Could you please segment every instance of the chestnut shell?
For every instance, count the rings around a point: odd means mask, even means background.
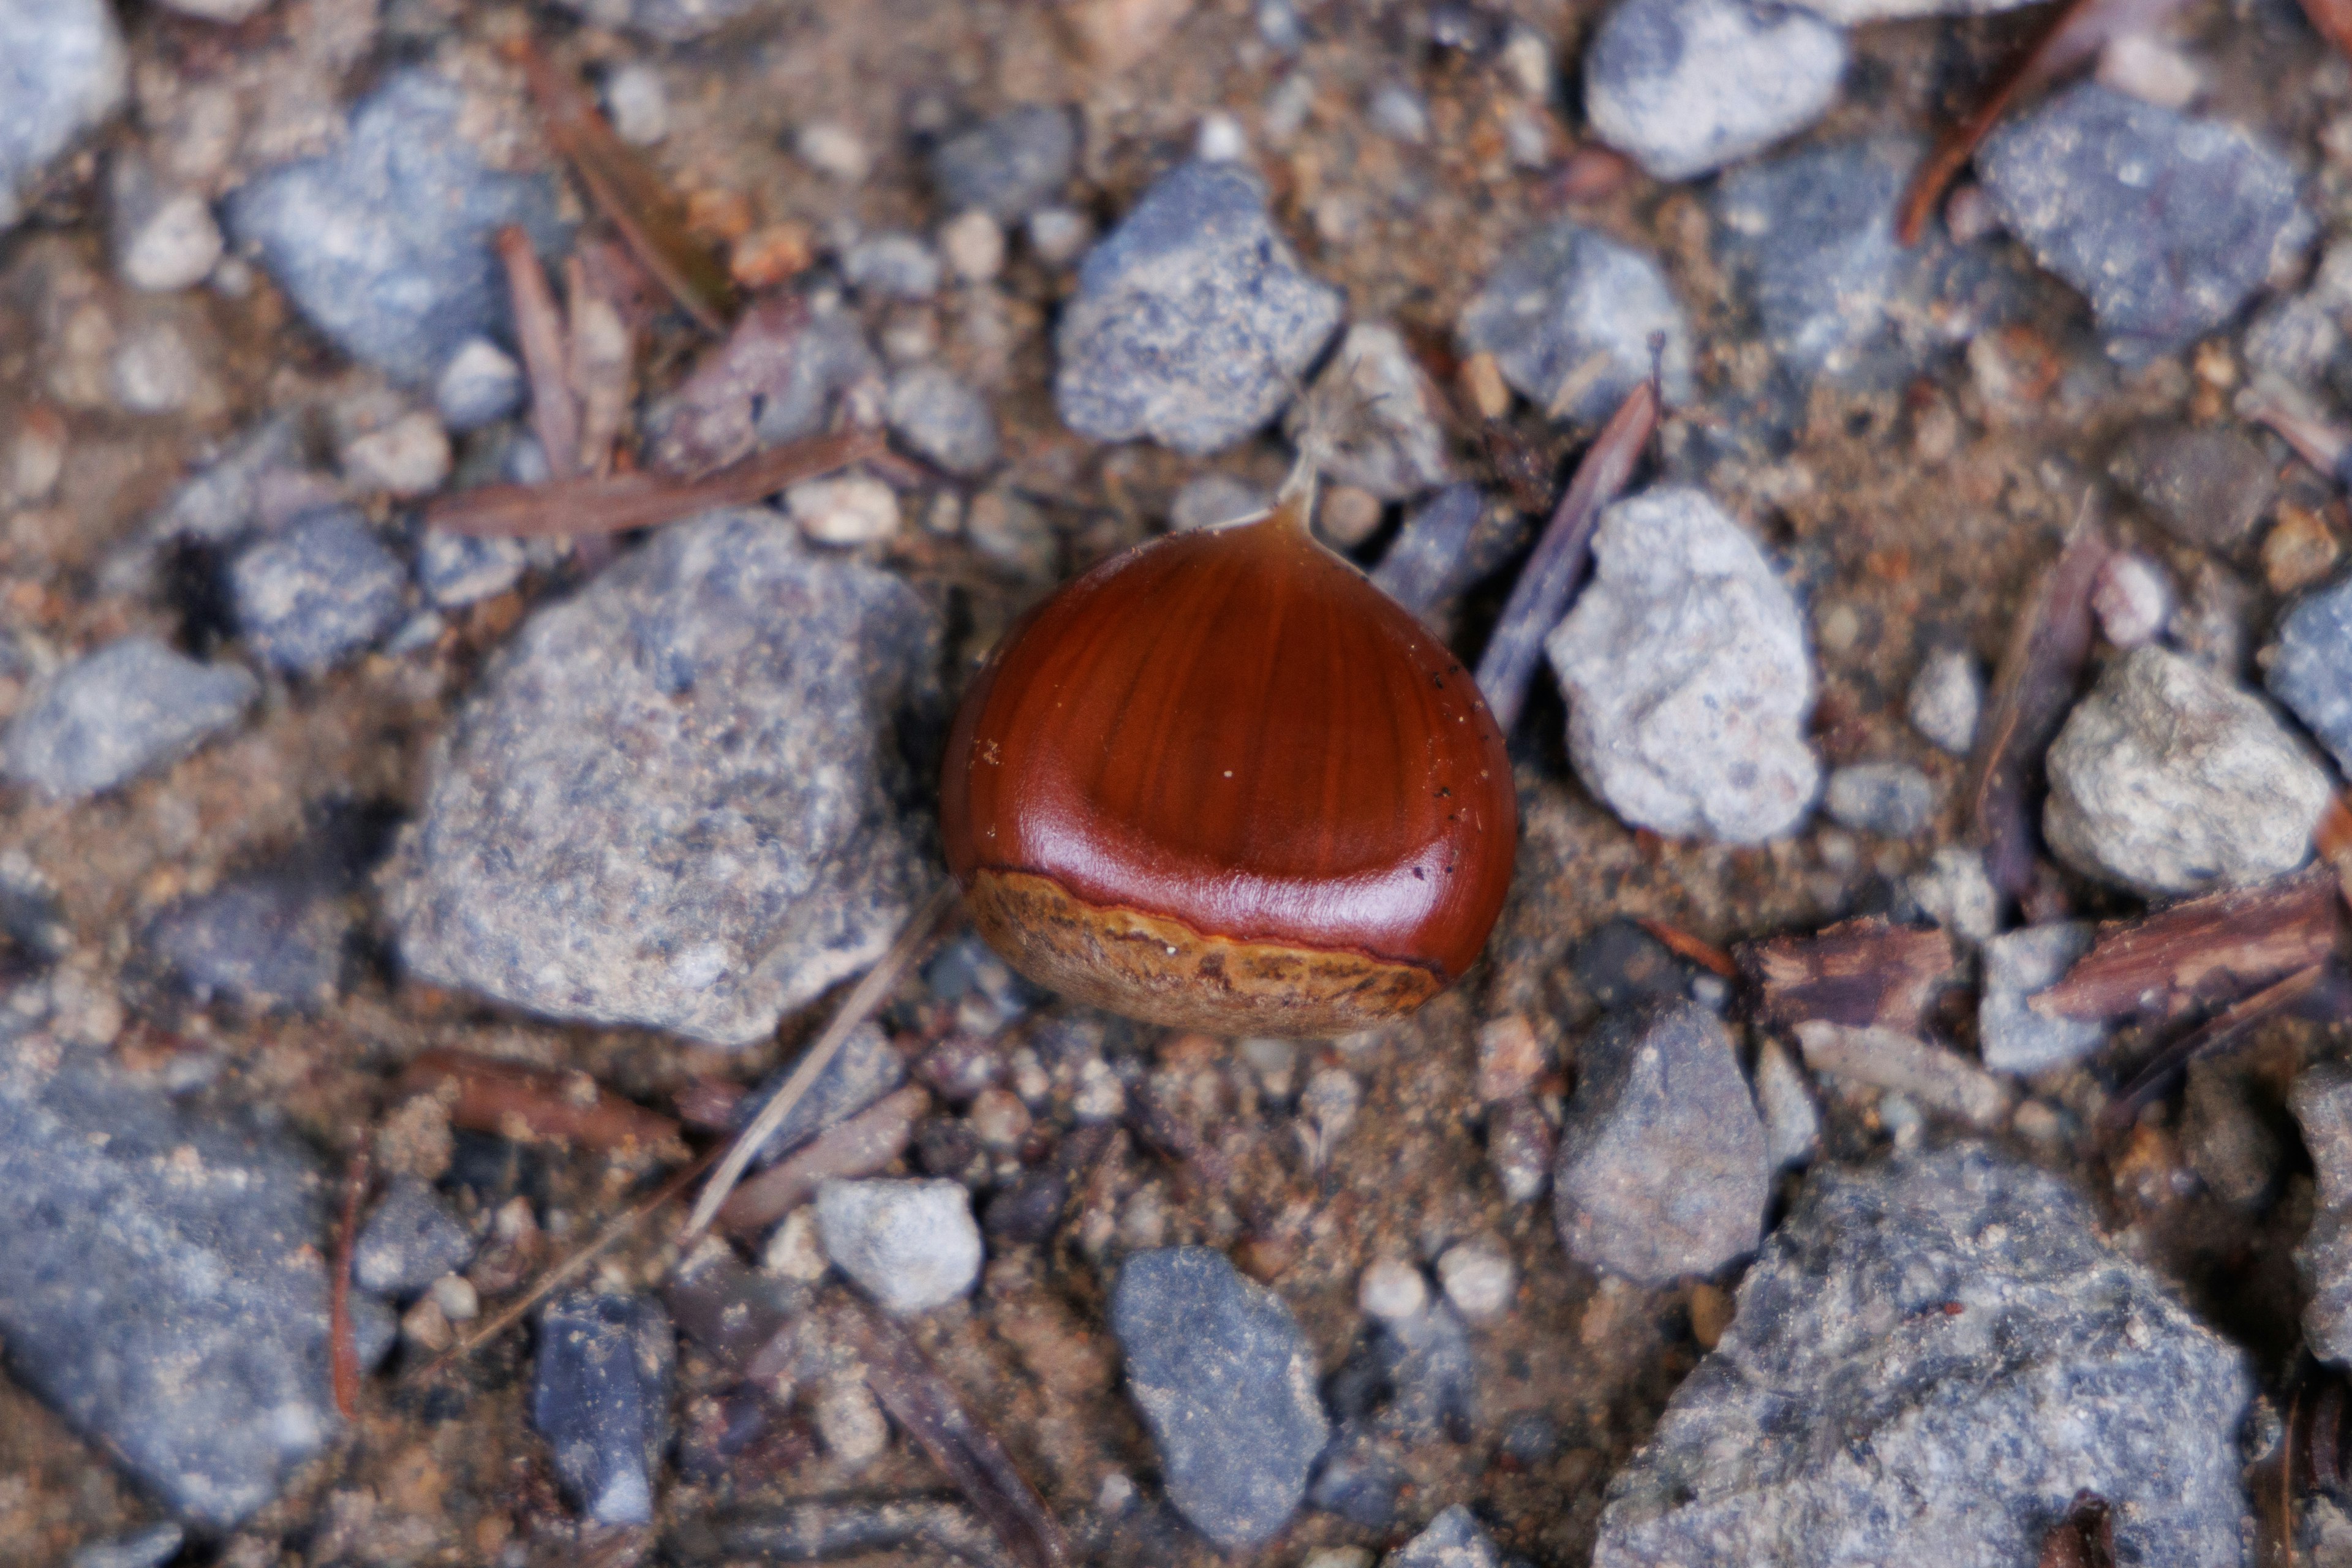
[[[979,929],[1019,970],[1048,987],[1141,1019],[1225,1034],[1341,1034],[1408,1012],[1459,977],[1476,958],[1507,891],[1516,842],[1516,802],[1503,740],[1468,671],[1415,619],[1309,535],[1295,500],[1265,520],[1165,537],[1111,559],[1063,589],[1009,632],[971,685],[951,734],[941,801],[946,850]]]

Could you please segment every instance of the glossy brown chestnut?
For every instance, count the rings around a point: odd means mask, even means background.
[[[1305,500],[1293,497],[1265,519],[1162,538],[1114,558],[1061,590],[1011,631],[973,681],[950,736],[941,811],[948,857],[979,930],[1022,973],[1046,987],[1143,1020],[1232,1036],[1343,1034],[1411,1011],[1460,976],[1477,956],[1507,893],[1516,844],[1516,804],[1503,740],[1468,671],[1416,620],[1308,532]]]

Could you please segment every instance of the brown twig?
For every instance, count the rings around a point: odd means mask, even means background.
[[[2086,1489],[2077,1492],[2064,1518],[2047,1533],[2037,1568],[2116,1568],[2112,1509],[2105,1499]]]
[[[1906,247],[1917,244],[1941,195],[2011,106],[2092,61],[2109,40],[2122,35],[2148,30],[2185,2],[2181,0],[2072,0],[2055,10],[2032,45],[2016,59],[1974,111],[1946,133],[1925,159],[1904,193],[1898,206],[1896,237]]]
[[[1878,918],[1843,921],[1813,934],[1784,936],[1742,945],[1739,963],[1754,984],[1759,1017],[1786,1026],[1818,1020],[1853,1028],[1878,1027],[1916,1034],[1937,989],[1952,974],[1956,961],[1950,938],[1939,929],[1897,926]]]
[[[856,429],[815,437],[759,453],[702,479],[687,482],[646,472],[530,486],[492,484],[436,499],[426,510],[431,526],[472,536],[519,538],[605,535],[659,526],[719,508],[753,504],[793,484],[886,453],[886,441],[877,431]]]
[[[1698,964],[1727,981],[1738,978],[1738,964],[1730,953],[1719,947],[1660,920],[1636,916],[1634,921],[1643,931],[1679,957]]]
[[[654,1154],[683,1151],[677,1122],[603,1089],[583,1074],[561,1072],[446,1048],[433,1048],[419,1054],[402,1077],[401,1087],[405,1093],[454,1091],[448,1100],[447,1114],[453,1126],[521,1142],[561,1141],[602,1152],[633,1147]]]
[[[507,276],[517,334],[530,395],[530,420],[553,478],[559,482],[578,477],[582,449],[579,409],[567,371],[564,322],[546,275],[527,232],[520,226],[509,225],[497,236],[497,248]]]
[[[759,1174],[742,1182],[720,1207],[716,1224],[730,1235],[747,1238],[759,1236],[811,1196],[825,1178],[870,1175],[884,1169],[905,1150],[918,1123],[929,1107],[929,1092],[919,1085],[898,1090],[824,1131]]]
[[[2231,1001],[2284,974],[2323,963],[2336,952],[2343,922],[2336,883],[2329,872],[2315,868],[2251,889],[2234,889],[2189,900],[2147,915],[2102,927],[2092,948],[2055,984],[2028,999],[2032,1010],[2044,1016],[2106,1021],[2146,1013],[2172,1017],[2189,1008]]]
[[[512,46],[550,140],[565,159],[599,211],[610,221],[642,263],[699,325],[715,335],[723,332],[738,307],[734,285],[726,267],[690,235],[684,207],[657,174],[612,130],[590,96],[571,75],[555,68],[531,40],[523,38]]]
[[[1661,413],[1661,395],[1655,372],[1625,398],[1584,455],[1543,534],[1513,588],[1479,663],[1476,679],[1498,726],[1507,736],[1517,722],[1545,642],[1564,614],[1588,564],[1591,535],[1603,508],[1623,489],[1656,426]]]
[[[890,949],[858,982],[823,1032],[804,1054],[791,1076],[757,1116],[738,1132],[692,1210],[679,1239],[681,1250],[708,1228],[738,1184],[756,1152],[808,1092],[852,1034],[880,1005],[929,943],[936,927],[957,903],[959,892],[951,882],[938,889],[908,920]]]
[[[2253,1026],[2286,1009],[2317,990],[2328,976],[2329,965],[2321,963],[2298,971],[2242,999],[2158,1052],[2102,1110],[2098,1123],[2110,1133],[2129,1126],[2143,1107],[2156,1100],[2191,1062],[2232,1045]]]
[[[349,1161],[331,1260],[330,1331],[331,1388],[336,1405],[346,1423],[355,1419],[360,1385],[360,1370],[351,1304],[352,1273],[362,1203],[369,1182],[369,1158],[364,1142]]]

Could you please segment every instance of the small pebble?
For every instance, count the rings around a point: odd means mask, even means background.
[[[1751,5],[1744,0],[1620,0],[1596,31],[1584,58],[1585,105],[1595,132],[1609,144],[1634,157],[1656,180],[1690,180],[1791,135],[1820,119],[1833,102],[1849,58],[1843,32],[1802,10]]]
[[[525,389],[522,369],[510,355],[487,339],[474,336],[461,344],[442,372],[436,384],[436,405],[446,429],[461,434],[476,430],[515,414],[522,405]]]
[[[2322,581],[2333,572],[2340,557],[2340,547],[2331,529],[2318,511],[2284,500],[2278,506],[2276,521],[2263,542],[2262,560],[2265,578],[2273,594],[2291,595]]]
[[[940,248],[956,277],[970,281],[987,281],[1001,273],[1005,260],[1006,242],[1003,228],[993,216],[983,211],[969,211],[950,220],[940,232]]]
[[[961,478],[979,475],[994,465],[1002,453],[995,419],[986,399],[942,366],[920,365],[900,374],[891,384],[886,411],[890,427],[919,455]]]
[[[453,1324],[471,1321],[480,1315],[480,1300],[477,1287],[463,1275],[450,1274],[435,1280],[427,1291],[427,1298],[438,1307],[447,1321]]]
[[[1915,837],[1927,828],[1935,814],[1934,784],[1921,770],[1907,763],[1849,764],[1831,772],[1823,792],[1823,808],[1835,821],[1853,830],[1902,838]]]
[[[604,83],[604,98],[614,130],[625,142],[640,147],[655,146],[667,137],[670,128],[670,109],[666,87],[658,70],[645,62],[630,62],[614,70]]]
[[[109,363],[109,386],[126,411],[142,415],[163,415],[183,411],[214,395],[218,391],[192,342],[178,324],[166,319],[142,322],[128,332]]]
[[[1991,882],[1979,850],[1961,846],[1948,846],[1936,850],[1927,868],[1912,877],[1906,887],[1923,912],[1945,929],[1972,942],[1983,942],[1999,930],[2000,894]]]
[[[436,1354],[449,1348],[455,1340],[454,1331],[446,1313],[435,1298],[428,1295],[419,1300],[400,1318],[399,1326],[402,1338],[423,1354]]]
[[[1487,1126],[1487,1162],[1507,1203],[1517,1205],[1535,1202],[1549,1188],[1557,1142],[1550,1123],[1532,1099],[1523,1096],[1502,1103],[1490,1112]]]
[[[1548,1067],[1548,1055],[1530,1023],[1523,1014],[1509,1014],[1483,1024],[1476,1032],[1476,1094],[1480,1104],[1494,1104],[1526,1092]]]
[[[794,139],[794,150],[799,157],[816,170],[845,184],[862,184],[872,169],[872,156],[863,141],[851,130],[836,121],[820,121],[801,127]]]
[[[668,1408],[676,1354],[676,1332],[660,1306],[651,1300],[574,1290],[553,1299],[541,1314],[532,1402],[532,1423],[547,1440],[562,1489],[590,1523],[646,1526],[653,1520],[656,1484],[668,1436]]]
[[[1943,648],[1929,655],[1910,687],[1906,700],[1906,716],[1913,727],[1937,747],[1953,755],[1966,756],[1973,746],[1984,694],[1981,676],[1974,658],[1957,648]]]
[[[812,1413],[818,1435],[829,1453],[846,1468],[855,1471],[878,1457],[888,1447],[888,1422],[862,1374],[851,1373],[826,1379],[818,1391]]]
[[[1457,336],[1466,354],[1489,354],[1511,386],[1554,417],[1597,427],[1653,371],[1652,340],[1664,339],[1658,363],[1668,405],[1686,402],[1693,390],[1690,337],[1684,314],[1654,258],[1595,229],[1564,217],[1539,227],[1507,251],[1458,316]],[[1475,394],[1482,414],[1494,417],[1487,395]]]
[[[804,1205],[791,1212],[771,1235],[761,1255],[762,1268],[781,1278],[804,1284],[813,1284],[824,1278],[832,1266],[823,1248],[814,1208]]]
[[[239,630],[255,654],[270,666],[290,675],[319,676],[367,647],[400,619],[407,572],[354,509],[338,508],[311,513],[276,536],[251,546],[236,557],[229,571],[230,591]]]
[[[2106,640],[2120,649],[2137,648],[2160,637],[2169,618],[2173,604],[2172,591],[2159,566],[2137,552],[2113,555],[2101,566],[2092,587],[2091,604]]]
[[[864,238],[850,247],[842,258],[843,274],[849,283],[863,293],[912,300],[929,300],[939,290],[941,268],[939,257],[917,235],[887,230]]]
[[[900,510],[895,492],[883,481],[862,476],[805,481],[786,491],[786,510],[808,539],[822,545],[849,546],[871,543],[894,536],[900,526]]]
[[[2100,1022],[2045,1015],[2031,1005],[2030,997],[2059,981],[2072,964],[2091,948],[2095,930],[2090,921],[2062,921],[2029,927],[1993,937],[1983,943],[1978,1033],[1979,1055],[1987,1068],[2028,1076],[2083,1059],[2103,1047],[2108,1032]]]
[[[1005,1089],[992,1088],[982,1090],[973,1100],[966,1117],[984,1146],[1000,1151],[1017,1150],[1033,1125],[1033,1117],[1018,1095]]]
[[[69,1559],[67,1568],[159,1568],[179,1554],[186,1535],[179,1523],[164,1521],[132,1533],[82,1547]]]
[[[438,489],[452,472],[453,454],[446,432],[434,414],[415,411],[348,442],[338,456],[345,481],[362,492],[379,492],[406,500],[425,496]]]
[[[2193,61],[2161,38],[2142,32],[2127,32],[2109,39],[2100,52],[2094,78],[2103,85],[2147,103],[2169,110],[2186,110],[2203,90],[2202,75]]]
[[[144,160],[125,155],[116,161],[110,184],[110,221],[117,271],[133,288],[151,292],[169,292],[189,288],[207,278],[224,255],[225,240],[209,204],[200,192],[174,188],[161,179]]]
[[[352,1253],[353,1281],[362,1289],[377,1294],[406,1297],[418,1293],[442,1277],[465,1268],[475,1253],[475,1240],[427,1184],[413,1177],[401,1177],[393,1182],[360,1231]]]
[[[930,157],[930,173],[947,212],[982,212],[1006,225],[1053,208],[1048,205],[1062,195],[1076,165],[1077,140],[1075,119],[1066,108],[1031,104],[1013,110],[941,142]]]
[[[520,580],[529,560],[521,541],[460,535],[428,527],[420,540],[415,576],[432,604],[445,610],[458,609],[505,592]]]
[[[1169,525],[1172,531],[1186,531],[1263,514],[1272,503],[1272,493],[1263,487],[1227,473],[1213,470],[1188,480],[1180,489],[1171,504]]]
[[[1819,1020],[1800,1023],[1795,1028],[1808,1069],[1888,1090],[1887,1100],[1902,1098],[1983,1130],[1995,1129],[2005,1120],[2013,1098],[2009,1088],[1958,1053],[1898,1031],[1881,1027],[1853,1027]],[[1881,1116],[1892,1128],[1898,1120],[1916,1121],[1916,1111],[1881,1102]]]
[[[903,1317],[919,1315],[966,1295],[977,1281],[983,1248],[966,1188],[955,1181],[878,1178],[857,1181],[828,1180],[814,1200],[819,1235],[828,1258],[888,1312]]]
[[[1508,1255],[1488,1243],[1462,1243],[1449,1248],[1437,1259],[1436,1269],[1447,1300],[1464,1318],[1473,1322],[1485,1322],[1502,1314],[1510,1306],[1516,1283],[1516,1269]]]
[[[1093,241],[1093,226],[1085,215],[1068,207],[1045,207],[1031,215],[1026,224],[1030,245],[1041,259],[1051,266],[1062,266],[1077,258]]]
[[[29,785],[53,799],[76,799],[96,795],[177,759],[215,733],[235,724],[259,693],[258,682],[235,664],[207,665],[181,656],[152,637],[134,636],[68,663],[36,686],[0,737],[0,769],[16,784]]]
[[[2267,687],[2272,696],[2285,705],[2336,759],[2339,767],[2352,773],[2352,578],[2314,591],[2290,607],[2278,622],[2275,641],[2265,652]]]
[[[1759,1045],[1755,1078],[1755,1095],[1764,1129],[1767,1158],[1775,1172],[1808,1163],[1817,1150],[1822,1121],[1809,1079],[1779,1041],[1768,1036]]]
[[[1420,95],[1402,84],[1391,83],[1375,89],[1367,105],[1367,118],[1375,130],[1395,141],[1415,146],[1425,144],[1432,134],[1427,109]]]
[[[1246,136],[1239,121],[1229,114],[1214,110],[1201,119],[1196,136],[1194,156],[1202,163],[1230,163],[1241,161],[1247,153]]]
[[[1402,1259],[1382,1258],[1367,1267],[1359,1279],[1358,1304],[1364,1312],[1376,1319],[1391,1322],[1417,1317],[1427,1308],[1430,1297],[1425,1279],[1420,1268]]]

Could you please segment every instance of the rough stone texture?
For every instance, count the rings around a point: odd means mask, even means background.
[[[1554,415],[1587,425],[1601,422],[1654,368],[1650,340],[1662,333],[1664,384],[1667,402],[1678,405],[1692,395],[1690,336],[1685,320],[1654,258],[1571,220],[1561,219],[1535,231],[1507,252],[1461,314],[1456,333],[1465,353],[1492,353],[1512,387]]]
[[[2113,355],[2130,362],[2181,345],[2226,321],[2264,283],[2283,243],[2291,243],[2305,224],[2294,166],[2284,156],[2234,127],[2132,100],[2094,81],[2069,88],[1995,130],[1976,158],[1979,179],[2011,229],[2023,238],[2042,265],[2087,296]]]
[[[2279,620],[2276,639],[2266,654],[2266,684],[2271,694],[2286,706],[2333,755],[2341,770],[2352,776],[2352,578],[2320,588],[2294,605]]]
[[[2028,997],[2052,985],[2094,944],[2095,923],[2079,920],[2029,927],[1990,938],[1982,944],[1982,974],[1979,1016],[1979,1050],[1985,1066],[1994,1070],[2026,1075],[2064,1066],[2091,1055],[2104,1044],[2108,1031],[2099,1022],[2045,1016],[2030,1006]]]
[[[1077,149],[1076,128],[1067,109],[1033,104],[1010,110],[942,142],[930,155],[930,171],[945,212],[983,211],[1009,226],[1058,199],[1075,170]]]
[[[1695,489],[1662,486],[1609,508],[1594,534],[1594,577],[1545,647],[1570,707],[1569,753],[1586,785],[1627,822],[1663,832],[1753,844],[1792,830],[1813,801],[1820,772],[1801,733],[1814,688],[1795,602],[1748,536],[1704,493]]]
[[[2168,533],[2193,548],[2228,552],[2244,544],[2270,508],[2277,489],[2274,467],[2258,445],[2238,426],[2223,424],[2190,426],[2161,422],[2139,426],[2127,434],[2110,460],[2109,472]]]
[[[403,614],[406,570],[355,509],[339,508],[312,513],[243,551],[229,568],[229,589],[240,633],[257,656],[279,671],[302,676],[320,676],[370,646],[394,625]]]
[[[140,936],[140,956],[155,979],[200,1005],[223,1004],[248,1013],[315,1012],[333,1003],[341,988],[356,921],[342,891],[321,878],[297,871],[273,871],[234,878],[210,889],[177,900],[159,912]]]
[[[1780,1042],[1768,1037],[1758,1044],[1754,1088],[1769,1166],[1774,1172],[1808,1163],[1819,1145],[1822,1114],[1805,1074]]]
[[[520,542],[509,539],[478,538],[428,528],[419,542],[415,573],[420,586],[433,605],[443,609],[459,608],[507,591],[521,579],[529,559]]]
[[[656,1479],[668,1433],[668,1405],[676,1353],[676,1337],[667,1315],[652,1300],[575,1291],[551,1301],[541,1317],[532,1407],[533,1424],[550,1444],[558,1478],[567,1496],[591,1523],[643,1526],[653,1520]]]
[[[1295,254],[1268,221],[1263,184],[1234,164],[1194,162],[1180,165],[1157,180],[1121,223],[1088,253],[1079,269],[1076,295],[1065,306],[1056,336],[1055,404],[1065,423],[1082,436],[1103,442],[1147,437],[1196,457],[1232,445],[1272,419],[1340,321],[1339,293],[1300,269]]]
[[[1930,655],[1913,681],[1906,697],[1906,717],[1914,728],[1940,749],[1953,755],[1967,756],[1973,745],[1984,695],[1982,679],[1975,660],[1962,649],[1946,648]]]
[[[132,636],[64,666],[36,689],[0,738],[7,778],[59,800],[100,794],[186,754],[211,735],[236,723],[258,694],[258,684],[246,669],[231,665],[206,665],[180,656],[152,637]]]
[[[364,1289],[380,1295],[408,1297],[423,1290],[440,1277],[463,1269],[476,1253],[476,1240],[426,1183],[404,1175],[393,1181],[358,1234],[352,1254],[353,1279]]]
[[[1650,1442],[1611,1483],[1594,1557],[1595,1568],[1748,1562],[1799,1564],[1934,1563],[1954,1568],[2011,1568],[2037,1562],[2044,1534],[2084,1487],[2115,1505],[2117,1561],[2187,1568],[2241,1568],[2253,1526],[2240,1479],[2238,1432],[2255,1388],[2243,1355],[2194,1321],[2145,1268],[2102,1246],[2089,1205],[2059,1180],[1978,1146],[1963,1145],[1868,1168],[1819,1168],[1738,1291],[1736,1316],[1717,1347],[1677,1390]]]
[[[2352,1064],[2332,1059],[2312,1067],[2296,1079],[2288,1100],[2313,1163],[2317,1189],[2316,1208],[2311,1226],[2294,1257],[2309,1297],[2303,1314],[2304,1330],[2314,1355],[2340,1365],[2352,1364]]]
[[[1439,1513],[1417,1537],[1387,1558],[1383,1568],[1502,1568],[1502,1559],[1496,1546],[1467,1507],[1456,1503]]]
[[[127,72],[124,45],[109,0],[0,0],[0,231],[16,223],[34,181],[58,154],[116,111],[126,95]]]
[[[331,1225],[325,1182],[309,1154],[282,1135],[248,1131],[215,1111],[178,1107],[147,1081],[91,1060],[67,1058],[43,1035],[0,1044],[0,1183],[11,1198],[0,1210],[0,1332],[13,1372],[185,1520],[212,1529],[230,1526],[269,1500],[292,1471],[325,1447],[339,1422],[329,1393],[327,1271],[322,1261]],[[369,1298],[358,1298],[360,1344],[369,1361],[390,1344],[390,1316]]]
[[[811,1141],[824,1130],[856,1114],[902,1085],[908,1078],[904,1056],[878,1026],[867,1023],[854,1030],[835,1058],[754,1154],[753,1169],[761,1169]],[[788,1080],[797,1062],[781,1068],[743,1100],[735,1112],[735,1126],[747,1125]]]
[[[429,384],[467,340],[491,334],[506,318],[505,289],[491,242],[506,224],[524,225],[543,250],[553,251],[562,238],[550,180],[490,169],[461,129],[464,96],[458,88],[424,69],[407,69],[394,75],[352,110],[348,137],[336,152],[265,174],[236,192],[226,206],[233,237],[258,249],[263,264],[309,319],[349,353],[413,384]]]
[[[1584,57],[1585,105],[1594,132],[1662,181],[1688,180],[1752,153],[1812,124],[1832,107],[1848,60],[1843,33],[1808,12],[1730,0],[1620,0],[1601,25]]]
[[[819,1235],[828,1258],[887,1311],[898,1316],[916,1316],[967,1294],[977,1281],[983,1246],[971,1213],[969,1193],[961,1182],[950,1180],[827,1180],[814,1199]]]
[[[941,366],[926,365],[905,372],[891,385],[887,409],[889,425],[917,453],[954,475],[971,477],[993,466],[1001,452],[995,419],[985,398]]]
[[[1896,837],[1911,837],[1928,827],[1935,811],[1935,786],[1923,771],[1908,763],[1858,763],[1838,768],[1829,775],[1823,794],[1823,808],[1833,820],[1851,829]]]
[[[1384,500],[1406,500],[1446,483],[1452,476],[1446,437],[1437,414],[1443,406],[1394,328],[1375,322],[1352,324],[1306,398],[1286,416],[1286,425],[1297,443],[1316,442],[1319,471],[1339,484],[1357,486]]]
[[[1220,1548],[1232,1552],[1262,1543],[1283,1528],[1304,1497],[1308,1473],[1330,1433],[1316,1388],[1312,1352],[1286,1303],[1270,1291],[1244,1279],[1223,1254],[1202,1247],[1170,1247],[1136,1253],[1123,1262],[1110,1299],[1109,1323],[1124,1357],[1128,1391],[1142,1415],[1158,1453],[1169,1500],[1192,1526]]]
[[[2256,883],[2300,866],[2309,855],[2311,833],[2330,795],[2329,780],[2260,700],[2174,653],[2146,646],[2110,668],[2071,714],[2047,757],[2050,787],[2043,830],[2053,850],[2086,875],[2150,894],[2191,892],[2215,885]]]
[[[2011,310],[2017,281],[1979,252],[1952,246],[1937,227],[1917,247],[1904,247],[1894,237],[1894,216],[1901,193],[1926,149],[1911,137],[1891,136],[1810,146],[1727,173],[1715,195],[1717,250],[1742,294],[1753,301],[1768,345],[1800,386],[1818,377],[1868,386],[1897,384],[1922,366],[1937,347],[1962,342]]]
[[[1760,1232],[1770,1170],[1762,1126],[1723,1023],[1703,1006],[1687,1002],[1611,1018],[1578,1053],[1578,1089],[1563,1119],[1554,1174],[1554,1210],[1563,1243],[1570,1257],[1643,1284],[1658,1285],[1685,1275],[1707,1275],[1755,1249]]]
[[[541,609],[511,642],[439,748],[420,822],[404,832],[385,879],[385,904],[411,973],[551,1016],[661,1027],[724,1047],[766,1038],[782,1016],[877,958],[922,892],[930,863],[898,803],[916,774],[898,749],[895,720],[934,703],[936,620],[901,581],[847,561],[809,553],[773,512],[721,512],[667,530],[570,600]],[[917,715],[906,733],[936,733],[939,719]]]

